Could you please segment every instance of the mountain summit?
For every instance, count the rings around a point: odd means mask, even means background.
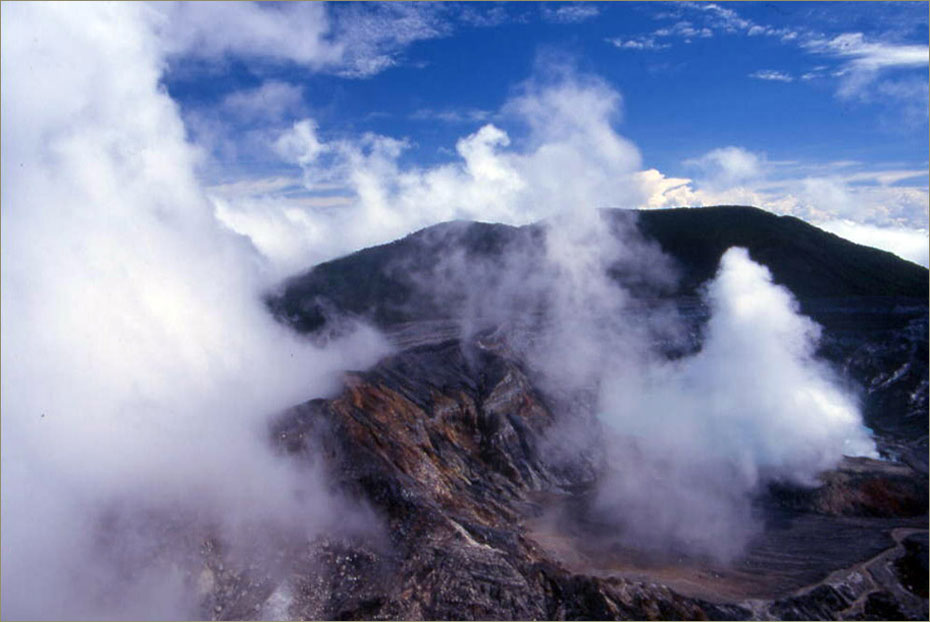
[[[570,224],[544,223],[522,227],[463,222],[444,223],[321,265],[291,279],[266,300],[279,320],[317,339],[349,329],[346,318],[362,318],[386,330],[397,350],[371,370],[348,373],[338,395],[297,406],[278,418],[271,436],[284,454],[298,461],[323,462],[340,491],[369,505],[386,527],[386,542],[357,537],[322,541],[311,557],[292,558],[286,612],[291,617],[456,619],[925,619],[927,615],[927,270],[881,251],[851,243],[799,221],[744,206],[650,211],[604,210],[601,215],[615,251],[586,254],[598,240],[575,236],[568,260],[552,269],[552,228]],[[702,381],[687,370],[713,354],[734,347],[713,319],[723,254],[733,246],[745,248],[758,273],[774,282],[759,294],[796,302],[794,322],[817,347],[809,356],[792,343],[774,345],[800,354],[801,374],[815,373],[807,356],[816,357],[826,378],[857,401],[881,459],[849,456],[805,484],[759,472],[745,488],[735,483],[748,475],[734,471],[709,490],[706,480],[688,491],[663,479],[704,473],[729,442],[729,428],[720,428],[715,450],[685,458],[648,449],[649,419],[670,414],[649,410],[631,434],[619,434],[596,412],[606,379],[595,386],[570,382],[578,349],[592,343],[556,340],[542,369],[532,355],[547,336],[562,334],[560,323],[594,325],[604,348],[615,348],[610,365],[640,357],[632,347],[642,335],[660,357],[654,382],[683,373],[687,384]],[[703,534],[707,508],[730,508],[717,517],[746,542],[727,557],[689,543],[687,533]],[[226,617],[246,616],[252,603],[266,602],[283,588],[267,584],[230,603],[221,588],[229,579],[220,572],[212,596]],[[559,314],[552,281],[580,301],[569,314]],[[585,283],[576,270],[592,257],[607,278]],[[637,389],[624,381],[609,388],[616,404],[630,403]],[[593,294],[621,302],[585,316]],[[623,537],[644,530],[669,535],[669,541]],[[633,331],[614,343],[600,325]],[[797,398],[788,384],[770,408]],[[677,402],[685,426],[694,404]],[[759,374],[773,373],[762,359],[755,361]],[[604,496],[608,486],[620,486],[620,497]],[[747,430],[735,447],[753,442]]]
[[[698,288],[713,276],[724,251],[733,246],[746,247],[753,259],[769,267],[775,282],[784,285],[799,299],[870,297],[928,299],[928,270],[880,250],[856,244],[789,216],[778,216],[753,207],[721,206],[717,207],[644,210],[601,210],[606,220],[633,223],[646,239],[659,245],[674,263],[676,284],[668,295],[693,296]],[[280,290],[269,298],[269,305],[276,315],[302,332],[311,332],[322,324],[326,309],[359,315],[383,327],[415,319],[437,319],[455,314],[438,302],[418,300],[416,304],[406,304],[415,287],[405,280],[404,267],[418,269],[434,265],[452,248],[472,256],[499,257],[514,246],[540,244],[544,227],[541,223],[522,227],[474,222],[455,221],[429,227],[389,244],[369,248],[317,266],[288,280]]]

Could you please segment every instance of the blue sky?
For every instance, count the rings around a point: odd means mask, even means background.
[[[792,3],[658,3],[414,5],[391,11],[363,6],[334,5],[326,10],[332,23],[357,21],[359,14],[386,13],[372,29],[392,30],[396,21],[407,23],[409,44],[387,40],[369,53],[386,58],[383,69],[347,76],[344,65],[317,72],[289,59],[277,62],[249,54],[225,54],[222,62],[203,63],[199,72],[185,55],[173,60],[164,83],[186,113],[212,115],[226,96],[273,81],[291,85],[300,93],[290,112],[309,114],[320,124],[322,136],[369,132],[410,139],[414,145],[405,156],[424,165],[442,161],[457,138],[491,120],[517,85],[537,71],[541,55],[563,55],[581,72],[600,76],[623,95],[623,111],[616,127],[642,150],[646,163],[672,175],[688,174],[682,162],[723,145],[738,145],[777,161],[801,159],[813,165],[850,159],[877,168],[926,167],[927,3]],[[917,47],[923,63],[906,56],[875,71],[855,69],[856,62],[874,57],[877,64]],[[845,55],[838,39],[846,36],[851,47]],[[227,175],[237,160],[222,162]],[[244,168],[255,171],[254,162],[243,159]],[[228,121],[241,131],[238,118]]]
[[[119,74],[140,74],[153,81],[150,102],[168,97],[189,145],[198,152],[192,171],[222,224],[247,237],[283,273],[450,218],[523,223],[578,209],[608,206],[647,208],[745,203],[801,218],[843,236],[928,264],[928,2],[335,3],[145,3],[107,16],[109,29],[121,29],[145,53],[99,69],[96,89],[112,88],[110,100],[122,95]],[[91,19],[72,17],[71,31],[82,36],[66,51],[78,60],[102,45]],[[43,78],[49,83],[70,78],[65,75]]]
[[[261,296],[282,279],[322,261],[456,217],[521,225],[544,218],[579,219],[550,238],[553,266],[565,269],[570,315],[601,297],[604,260],[618,256],[667,275],[634,244],[606,251],[590,241],[595,208],[749,204],[798,218],[927,264],[927,3],[777,4],[388,4],[120,2],[0,2],[0,338],[3,519],[3,605],[10,618],[99,618],[100,585],[119,586],[119,603],[155,609],[106,611],[108,618],[190,617],[155,586],[177,586],[176,575],[143,574],[145,585],[123,585],[116,566],[95,564],[93,536],[99,507],[181,508],[215,526],[279,525],[311,536],[330,524],[317,507],[336,507],[333,520],[345,521],[342,503],[294,503],[325,482],[281,464],[266,452],[267,415],[336,390],[345,369],[367,369],[390,350],[386,340],[371,328],[341,329],[324,347],[293,334],[269,315]],[[766,345],[764,362],[751,365],[754,393],[818,377],[786,355],[774,358]],[[572,362],[553,356],[560,375],[612,361],[590,346],[600,332],[563,351],[582,354]],[[725,306],[720,321],[733,326],[738,362],[758,357],[759,323],[728,322]],[[718,362],[711,347],[707,372],[684,371],[700,387],[731,386],[732,360]],[[797,322],[784,302],[765,310],[776,341]],[[735,300],[769,291],[761,278],[760,287],[734,293]],[[592,309],[617,309],[610,294]],[[804,384],[829,403],[831,393]],[[738,250],[723,264],[740,265]]]
[[[490,124],[507,134],[506,152],[526,153],[540,147],[540,134],[512,104],[530,90],[592,87],[616,102],[604,119],[613,133],[634,145],[639,158],[632,167],[654,172],[646,196],[600,195],[598,204],[635,207],[747,203],[798,216],[852,238],[855,227],[862,241],[877,244],[883,234],[923,233],[909,238],[910,250],[926,246],[928,142],[928,5],[924,2],[623,3],[438,3],[294,5],[179,11],[173,18],[188,24],[180,34],[173,33],[162,83],[179,107],[191,139],[208,153],[200,173],[225,203],[224,214],[247,213],[249,200],[303,200],[303,210],[351,203],[359,194],[351,182],[346,150],[359,149],[356,165],[373,143],[363,146],[366,135],[398,141],[390,162],[396,175],[464,165],[455,144]],[[312,122],[312,139],[325,146],[312,166],[281,155],[279,139],[303,119]],[[493,219],[498,211],[444,210],[440,215]],[[243,36],[259,19],[262,35]],[[428,225],[429,218],[404,219],[411,226]],[[312,23],[314,42],[308,47],[306,29]],[[236,226],[245,234],[244,216]]]

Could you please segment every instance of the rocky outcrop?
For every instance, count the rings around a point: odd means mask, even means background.
[[[764,500],[774,526],[731,568],[697,560],[648,562],[599,540],[581,521],[546,521],[554,507],[582,504],[599,473],[597,422],[591,419],[590,451],[567,455],[556,450],[561,416],[565,416],[533,383],[532,378],[501,342],[485,338],[463,343],[431,328],[417,338],[413,327],[407,327],[407,342],[420,342],[387,358],[369,371],[346,374],[343,392],[331,399],[311,401],[289,410],[275,423],[272,439],[288,459],[324,465],[336,489],[370,507],[382,529],[290,545],[277,576],[250,574],[216,548],[208,556],[203,614],[211,618],[434,619],[868,619],[890,612],[918,620],[926,609],[926,596],[920,597],[921,579],[926,577],[926,540],[916,540],[926,519],[926,479],[906,466],[857,459],[824,476],[824,486],[814,491],[776,490]]]
[[[518,364],[480,346],[465,348],[456,340],[415,347],[388,359],[369,372],[347,376],[345,392],[333,400],[309,402],[292,410],[277,425],[274,437],[297,459],[326,454],[329,471],[343,489],[369,501],[385,523],[389,552],[380,553],[352,544],[328,558],[330,567],[323,575],[357,577],[335,589],[319,590],[305,580],[295,587],[291,615],[333,618],[451,619],[698,618],[725,610],[677,595],[667,588],[569,573],[552,560],[523,532],[522,521],[542,512],[533,495],[546,491],[564,491],[590,482],[595,466],[582,460],[572,468],[546,459],[543,442],[555,419]]]
[[[277,419],[271,437],[284,458],[324,468],[336,492],[371,510],[378,528],[334,533],[310,542],[284,543],[273,573],[239,568],[218,543],[204,557],[203,615],[216,618],[433,619],[927,619],[927,270],[881,252],[852,244],[797,221],[746,208],[662,210],[640,214],[635,226],[679,265],[679,280],[653,286],[620,269],[610,275],[645,303],[628,311],[649,314],[652,303],[675,306],[684,326],[680,340],[656,347],[672,358],[699,349],[708,313],[696,292],[715,271],[721,253],[731,245],[743,246],[798,296],[802,311],[824,326],[819,352],[850,387],[857,387],[866,422],[873,429],[883,460],[847,459],[811,489],[778,484],[758,493],[753,510],[763,527],[740,557],[728,563],[682,555],[646,555],[616,541],[588,512],[605,463],[604,437],[584,395],[556,395],[528,370],[509,346],[510,329],[465,334],[455,319],[461,300],[421,278],[432,275],[440,254],[455,251],[491,269],[474,278],[494,278],[494,266],[514,247],[530,269],[539,258],[540,226],[517,228],[477,223],[447,223],[321,266],[291,280],[267,301],[278,318],[303,333],[341,329],[333,317],[361,316],[389,331],[398,351],[368,371],[348,373],[338,395],[296,406]],[[633,215],[616,209],[605,216],[629,224]]]
[[[673,304],[695,338],[690,348],[697,349],[707,313],[697,293],[716,272],[722,253],[731,246],[746,247],[754,260],[768,267],[775,282],[789,288],[799,302],[801,311],[825,327],[819,354],[830,361],[850,384],[860,387],[865,423],[880,434],[883,454],[927,469],[928,337],[928,270],[880,250],[858,245],[791,217],[782,217],[751,207],[723,206],[656,210],[603,210],[603,218],[611,225],[619,247],[627,248],[627,264],[610,270],[613,280],[645,305],[640,310],[644,319],[652,312],[649,301]],[[391,332],[409,323],[420,324],[456,320],[463,311],[460,289],[466,285],[479,292],[495,291],[494,271],[512,267],[506,258],[517,256],[520,264],[507,297],[534,299],[531,285],[545,258],[545,222],[522,227],[458,221],[432,226],[389,244],[369,248],[318,266],[292,278],[266,297],[270,311],[281,321],[304,333],[339,329],[337,317],[361,317]],[[461,257],[453,283],[443,284],[442,260],[449,256]],[[636,264],[638,256],[663,266]]]
[[[837,301],[873,301],[877,306],[871,320],[881,322],[889,305],[926,307],[929,290],[927,269],[883,251],[855,244],[792,217],[776,215],[753,207],[722,206],[716,207],[645,210],[602,209],[602,215],[615,235],[617,246],[635,250],[610,272],[616,282],[642,296],[693,297],[716,272],[722,255],[730,246],[746,247],[753,260],[768,267],[775,282],[790,289],[801,302],[805,312],[828,325],[844,316],[827,317],[817,312],[819,302],[838,310]],[[301,332],[317,331],[336,315],[346,314],[363,317],[384,328],[408,321],[450,319],[460,310],[454,292],[424,286],[423,278],[436,280],[435,269],[445,257],[457,255],[473,263],[493,267],[502,267],[502,259],[516,252],[531,274],[545,259],[546,222],[520,227],[477,222],[453,221],[432,226],[385,245],[368,248],[316,266],[287,280],[266,298],[269,308],[279,319]],[[650,262],[663,261],[661,279],[653,265],[637,263],[637,255]],[[472,274],[471,279],[480,280],[482,275]],[[846,316],[858,322],[862,317]]]

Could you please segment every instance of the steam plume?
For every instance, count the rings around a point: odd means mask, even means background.
[[[615,452],[614,473],[600,491],[602,510],[615,513],[628,540],[663,549],[676,544],[688,551],[727,559],[739,553],[753,532],[750,510],[751,495],[769,481],[787,481],[802,485],[816,485],[816,474],[836,465],[843,455],[876,455],[872,441],[862,424],[857,405],[828,367],[814,357],[820,327],[799,313],[790,292],[772,283],[768,269],[752,261],[745,249],[731,248],[722,257],[719,272],[704,294],[713,312],[699,353],[674,362],[657,362],[645,370],[638,384],[612,382],[609,374],[603,379],[600,401],[601,419],[635,448],[635,453]]]
[[[370,364],[386,347],[372,331],[360,330],[337,348],[318,350],[275,325],[261,306],[259,293],[267,284],[261,260],[248,242],[217,223],[194,175],[197,152],[187,141],[175,106],[158,84],[162,62],[148,24],[151,14],[145,5],[93,5],[76,12],[55,4],[3,5],[2,62],[3,101],[2,274],[3,609],[7,617],[200,617],[186,608],[184,574],[171,570],[179,559],[156,563],[158,539],[144,533],[142,516],[162,513],[192,529],[211,523],[230,533],[269,521],[309,537],[327,524],[336,508],[317,474],[289,466],[269,452],[265,422],[275,411],[334,388],[336,371]],[[112,514],[134,513],[139,520],[120,533],[110,559],[102,559],[98,538]],[[118,558],[149,559],[145,577],[119,572]],[[41,23],[41,37],[29,26]]]
[[[165,56],[155,32],[161,13],[137,4],[92,5],[75,12],[55,4],[2,5],[2,261],[0,265],[2,364],[3,607],[7,617],[196,617],[183,555],[162,555],[162,546],[190,521],[236,536],[266,524],[308,537],[328,527],[341,508],[316,472],[288,465],[270,454],[264,440],[268,414],[333,388],[338,370],[366,366],[386,351],[381,338],[363,327],[325,350],[311,346],[270,321],[257,296],[280,271],[391,238],[439,220],[467,217],[521,224],[553,216],[545,241],[545,269],[537,274],[526,253],[506,256],[493,289],[467,291],[479,315],[494,307],[489,300],[517,301],[529,291],[549,312],[549,328],[525,348],[538,372],[572,392],[594,386],[602,419],[632,446],[612,463],[616,475],[602,486],[603,507],[624,517],[623,533],[657,543],[663,537],[704,552],[720,545],[718,533],[689,531],[674,519],[676,510],[697,512],[700,522],[745,525],[746,495],[770,477],[806,482],[845,452],[870,450],[853,405],[811,353],[816,330],[743,254],[731,251],[708,295],[716,311],[702,353],[672,364],[655,355],[655,337],[675,333],[679,326],[667,308],[644,322],[634,295],[615,286],[607,271],[620,265],[659,285],[672,276],[666,260],[627,225],[610,232],[590,206],[638,204],[638,151],[612,129],[621,98],[601,81],[558,69],[550,79],[528,81],[504,110],[528,126],[527,140],[516,147],[502,129],[489,124],[458,142],[459,162],[427,170],[400,168],[402,142],[379,136],[356,142],[320,142],[311,122],[298,122],[279,144],[280,151],[302,166],[308,182],[339,180],[353,188],[352,205],[338,214],[300,218],[299,251],[276,253],[274,236],[236,235],[218,221],[195,176],[199,151],[187,142],[175,105],[158,84]],[[657,508],[642,482],[665,476],[668,508]],[[168,516],[166,532],[150,529],[141,516]],[[117,545],[102,556],[99,537],[115,528]],[[640,515],[654,527],[637,533]],[[122,574],[123,564],[146,572]],[[765,299],[764,309],[744,302]]]

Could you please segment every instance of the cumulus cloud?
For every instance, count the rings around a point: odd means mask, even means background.
[[[293,201],[278,200],[279,210],[290,210],[290,218],[273,214],[272,200],[224,198],[223,214],[250,212],[256,218],[254,232],[242,217],[236,230],[248,235],[268,257],[293,269],[367,245],[389,241],[412,230],[446,220],[473,219],[522,225],[559,213],[601,206],[633,206],[641,201],[639,186],[632,181],[640,163],[638,150],[613,128],[620,114],[621,96],[599,79],[552,67],[521,85],[500,112],[501,118],[525,133],[516,146],[509,133],[497,125],[488,123],[456,142],[456,160],[428,168],[404,167],[399,160],[408,146],[407,140],[372,134],[324,141],[313,118],[298,121],[275,141],[278,155],[301,169],[306,190],[311,194],[330,193],[335,186],[347,201],[336,208],[314,208],[296,205]],[[303,244],[286,252],[272,248],[259,231],[270,220],[299,227]]]
[[[214,60],[230,55],[292,61],[316,69],[320,69],[340,63],[345,52],[343,43],[332,40],[332,24],[325,5],[318,3],[268,4],[247,2],[235,3],[180,2],[163,5],[157,4],[148,9],[156,32],[164,49],[171,55],[192,55]]]
[[[701,174],[701,181],[708,186],[715,188],[734,186],[756,179],[763,173],[765,166],[764,157],[740,147],[730,146],[712,150],[698,158],[684,162],[697,169]]]
[[[386,3],[362,7],[351,5],[331,7],[321,3],[182,2],[178,3],[157,3],[149,7],[149,19],[159,37],[159,44],[172,58],[195,57],[212,61],[223,60],[233,56],[267,61],[295,63],[316,71],[324,71],[355,78],[371,76],[393,65],[406,47],[415,41],[445,36],[451,28],[441,5]]]
[[[267,419],[283,408],[334,388],[339,370],[368,364],[386,348],[374,333],[360,329],[338,348],[322,350],[298,339],[270,320],[259,299],[269,277],[249,242],[219,224],[193,173],[199,154],[188,142],[176,106],[158,85],[164,57],[151,30],[152,8],[139,4],[90,5],[77,12],[62,4],[20,4],[2,7],[2,114],[7,123],[2,136],[2,313],[3,607],[7,617],[199,617],[183,567],[186,555],[153,535],[176,523],[192,533],[225,537],[244,529],[285,527],[306,538],[330,523],[329,496],[317,474],[275,458],[267,444]],[[123,573],[118,565],[129,558],[143,564],[146,574]],[[164,522],[149,533],[144,518]],[[104,534],[120,544],[101,549]]]
[[[641,171],[637,174],[637,181],[642,189],[646,199],[639,207],[644,209],[670,207],[699,206],[701,204],[691,185],[693,181],[691,178],[684,178],[668,177],[655,168]]]
[[[901,171],[877,171],[837,175],[803,177],[788,185],[789,191],[781,194],[778,210],[793,214],[811,222],[820,223],[838,219],[845,219],[873,226],[914,229],[926,229],[928,197],[926,187],[898,185],[880,182],[909,174]],[[766,196],[778,196],[773,193],[764,192]]]
[[[777,176],[779,164],[768,162],[764,155],[738,146],[721,147],[684,162],[696,176],[671,178],[654,169],[640,171],[637,149],[618,134],[614,126],[620,114],[621,96],[600,80],[568,71],[554,63],[555,69],[543,70],[523,85],[497,113],[486,113],[495,119],[457,141],[454,160],[427,168],[400,165],[409,143],[405,138],[369,134],[326,140],[314,119],[300,119],[273,141],[276,154],[301,170],[304,189],[211,192],[219,217],[234,230],[251,238],[281,275],[366,245],[384,242],[431,223],[460,218],[523,224],[583,205],[661,207],[730,204],[754,205],[779,213],[795,215],[815,224],[842,218],[878,227],[926,228],[926,188],[899,185],[925,173],[911,170],[853,170],[817,175]]]
[[[889,251],[888,240],[901,238],[907,230],[909,239],[916,240],[927,230],[927,206],[930,201],[925,185],[906,185],[901,182],[917,183],[926,176],[926,171],[907,169],[863,169],[860,163],[841,162],[824,165],[804,165],[768,162],[764,157],[739,147],[724,147],[684,162],[697,173],[695,179],[668,177],[654,168],[640,172],[637,177],[647,199],[640,206],[646,208],[722,205],[752,205],[778,213],[792,215],[819,226],[844,221],[862,225],[862,230],[876,233],[871,239],[882,243],[879,247]],[[884,236],[876,234],[880,230],[900,232],[901,236]],[[920,256],[909,252],[907,258]],[[856,241],[867,239],[860,236]]]
[[[668,179],[656,171],[640,171],[638,152],[612,128],[621,104],[620,96],[597,79],[559,71],[527,81],[503,107],[499,118],[526,127],[525,137],[489,123],[456,143],[457,160],[430,168],[408,168],[399,164],[405,141],[378,135],[323,141],[313,120],[298,121],[278,142],[280,153],[301,166],[307,191],[333,184],[349,189],[351,203],[329,213],[309,213],[305,226],[317,252],[341,231],[340,244],[363,245],[385,240],[432,222],[461,218],[523,224],[550,217],[540,248],[520,248],[487,265],[461,254],[450,254],[418,279],[442,299],[454,292],[469,331],[541,309],[547,319],[514,344],[551,392],[576,396],[595,389],[601,417],[624,448],[608,460],[614,472],[600,487],[599,509],[611,518],[620,536],[636,544],[732,559],[754,532],[750,500],[766,482],[783,479],[807,484],[846,453],[872,453],[872,447],[853,400],[841,390],[828,369],[812,358],[819,329],[796,312],[796,305],[744,251],[730,251],[707,298],[714,311],[702,352],[670,364],[655,345],[681,338],[684,329],[672,309],[657,308],[644,315],[633,293],[617,287],[610,277],[612,269],[637,274],[657,287],[675,277],[667,258],[636,235],[630,223],[608,226],[592,207],[641,204],[651,199],[650,188],[690,205],[698,195],[687,179]],[[692,163],[712,185],[749,184],[765,175],[765,158],[735,146],[712,151]],[[554,448],[569,437],[580,443],[591,435],[560,426]],[[257,235],[244,230],[258,246],[269,252]],[[643,322],[626,321],[639,312]]]

